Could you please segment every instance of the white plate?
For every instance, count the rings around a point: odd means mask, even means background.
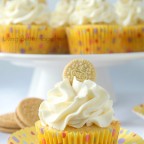
[[[11,61],[16,63],[20,62],[21,64],[24,63],[30,62],[30,63],[47,62],[56,62],[54,61],[61,62],[66,62],[76,58],[82,58],[87,59],[93,62],[98,67],[109,65],[114,65],[119,63],[123,63],[128,61],[140,59],[144,59],[144,52],[140,52],[138,53],[131,53],[113,54],[102,54],[84,55],[41,55],[23,54],[14,54],[4,53],[0,53],[0,59],[3,60]]]

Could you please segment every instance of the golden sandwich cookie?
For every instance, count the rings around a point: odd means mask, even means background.
[[[3,132],[8,133],[12,133],[20,129],[19,125],[16,123],[15,117],[15,113],[6,113],[8,114],[1,115],[0,118],[0,131]]]
[[[40,105],[42,101],[41,99],[37,98],[28,98],[23,100],[22,100],[16,109],[15,116],[16,121],[21,128],[27,127],[29,126],[33,126],[37,120],[39,120],[38,114],[38,110]]]

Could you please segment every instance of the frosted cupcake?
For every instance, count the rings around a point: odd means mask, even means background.
[[[10,1],[8,0],[5,2],[3,14],[3,19],[0,20],[1,25],[2,37],[2,44],[1,42],[2,48],[2,52],[14,53],[31,54],[45,54],[58,53],[62,53],[61,49],[62,50],[64,50],[60,47],[56,47],[58,48],[53,47],[53,43],[58,41],[55,41],[55,31],[48,25],[48,21],[50,17],[50,14],[47,3],[43,0],[23,0],[17,1],[19,0],[14,0]]]
[[[1,18],[2,19],[3,19],[3,15],[4,5],[4,1],[0,1],[0,25],[2,22]],[[0,29],[0,53],[1,51],[1,46],[2,36],[1,27]]]
[[[60,0],[57,4],[55,10],[52,12],[51,13],[50,22],[49,20],[49,25],[54,29],[55,33],[55,36],[57,39],[61,39],[59,40],[61,41],[53,43],[55,48],[59,47],[63,47],[63,51],[64,49],[65,53],[68,53],[69,49],[68,46],[68,42],[67,38],[66,31],[65,29],[68,24],[69,17],[71,13],[72,13],[74,9],[75,1],[73,0]]]
[[[101,87],[94,82],[90,80],[85,80],[83,83],[74,78],[72,86],[68,79],[66,79],[57,84],[56,84],[55,88],[49,91],[47,99],[42,103],[39,109],[39,114],[40,120],[36,124],[36,129],[39,141],[40,144],[46,143],[53,144],[53,143],[57,144],[61,143],[66,144],[78,143],[87,144],[94,143],[109,144],[107,143],[113,144],[117,144],[117,142],[120,126],[119,122],[115,120],[114,116],[113,103],[110,99],[110,97],[106,90]]]
[[[104,0],[87,0],[85,1],[81,0],[77,0],[76,6],[74,11],[70,17],[69,22],[70,26],[67,30],[68,40],[69,40],[70,52],[73,54],[92,54],[99,53],[97,54],[106,53],[125,52],[119,46],[118,29],[118,25],[115,25],[116,21],[116,16],[114,12],[114,8],[108,1]]]
[[[120,33],[119,31],[120,35],[119,34],[121,41],[121,42],[120,46],[128,52],[135,52],[144,51],[144,0],[118,0],[115,7],[117,16],[117,23],[121,26]]]

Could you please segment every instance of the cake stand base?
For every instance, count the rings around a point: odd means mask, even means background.
[[[114,66],[120,64],[121,64],[134,60],[144,59],[144,52],[139,52],[141,53],[135,53],[115,54],[108,54],[80,55],[44,55],[18,54],[12,54],[0,53],[0,59],[8,61],[18,66],[28,67],[32,67],[35,69],[34,72],[32,80],[28,94],[29,97],[34,97],[45,98],[49,89],[53,88],[56,83],[62,80],[62,76],[63,70],[66,64],[70,62],[72,60],[77,58],[81,58],[86,59],[90,61],[95,65],[96,69],[97,76],[96,77],[96,82],[107,90],[110,94],[113,100],[115,100],[114,90],[112,87],[111,76],[110,78],[109,68],[110,66]]]
[[[56,83],[61,81],[62,79],[62,74],[64,66],[59,64],[57,65],[59,66],[53,66],[53,64],[49,64],[47,67],[35,68],[35,69],[32,80],[30,88],[28,95],[30,97],[32,96],[41,98],[45,98],[48,91],[48,90],[53,88]],[[96,75],[97,79],[96,82],[103,87],[108,90],[113,100],[115,99],[114,90],[113,92],[112,84],[109,72],[109,68],[105,67],[96,67],[97,77]]]

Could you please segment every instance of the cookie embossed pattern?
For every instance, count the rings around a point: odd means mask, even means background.
[[[68,78],[72,84],[73,78],[75,75],[77,79],[78,80],[82,82],[85,80],[89,80],[87,79],[94,81],[96,80],[96,74],[94,66],[88,61],[83,59],[79,60],[74,60],[68,64],[65,68],[63,74],[63,78],[65,78],[63,79]]]

